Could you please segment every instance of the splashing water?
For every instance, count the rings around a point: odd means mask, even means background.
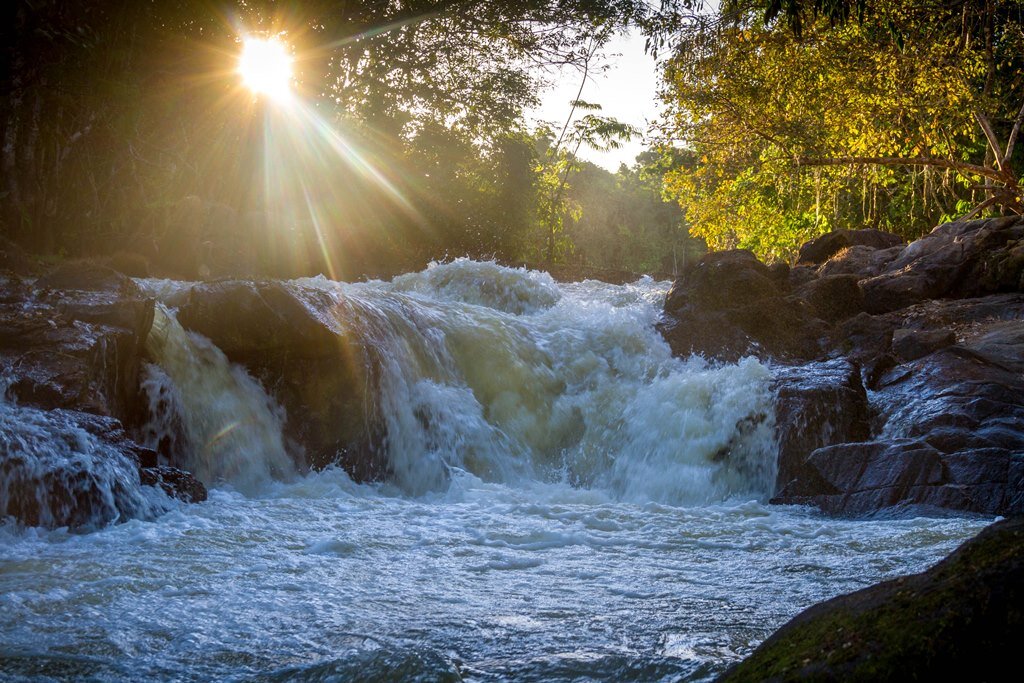
[[[0,678],[319,680],[623,681],[710,680],[806,605],[883,579],[925,568],[989,521],[967,518],[834,520],[805,509],[764,505],[774,474],[769,369],[754,360],[716,367],[698,358],[674,359],[654,329],[667,285],[644,279],[632,285],[555,284],[547,275],[460,260],[385,282],[338,284],[319,277],[291,282],[295,295],[330,293],[338,326],[357,335],[377,378],[368,415],[383,422],[390,483],[358,486],[340,470],[293,473],[281,437],[282,414],[261,386],[202,337],[182,331],[170,311],[160,311],[144,385],[154,414],[145,435],[152,445],[187,452],[213,488],[208,503],[175,507],[155,521],[133,520],[87,535],[0,527]],[[172,306],[188,284],[152,282],[149,288]]]
[[[160,370],[147,370],[144,387],[152,407],[171,397],[163,409],[153,414],[146,430],[158,441],[170,432],[168,410],[180,416],[185,432],[185,465],[203,481],[212,485],[228,483],[247,494],[256,493],[269,479],[290,477],[295,471],[294,464],[286,452],[282,432],[283,416],[259,384],[239,366],[231,364],[220,350],[200,335],[187,333],[168,309],[158,304],[152,329],[146,341],[146,349],[159,365]]]
[[[622,500],[698,504],[738,494],[766,495],[774,473],[768,369],[751,358],[732,366],[713,367],[698,358],[676,360],[653,328],[667,285],[647,280],[623,288],[592,282],[559,287],[546,275],[461,259],[387,282],[343,286],[321,278],[298,281],[294,286],[321,288],[337,295],[339,319],[376,349],[382,370],[378,399],[388,435],[388,454],[398,486],[413,495],[443,487],[448,469],[465,470],[483,479],[507,483],[560,480],[605,491]]]

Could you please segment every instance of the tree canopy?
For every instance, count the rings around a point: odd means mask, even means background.
[[[914,238],[940,221],[969,213],[977,206],[1020,212],[1019,172],[1021,155],[1013,148],[1024,106],[1024,33],[1024,2],[977,0],[911,2],[907,0],[776,2],[740,0],[723,3],[718,12],[693,19],[677,30],[663,93],[669,112],[663,132],[665,137],[694,151],[695,163],[668,174],[668,189],[687,209],[694,231],[715,247],[745,246],[768,258],[787,258],[801,242],[834,227],[879,227]]]
[[[348,263],[337,275],[410,267],[446,255],[519,255],[538,227],[536,149],[524,126],[523,111],[535,101],[544,66],[581,65],[615,30],[651,15],[651,7],[639,0],[520,0],[503,4],[473,0],[311,0],[301,3],[249,0],[210,3],[191,0],[141,0],[137,2],[16,0],[4,5],[3,48],[0,57],[0,162],[3,166],[1,221],[7,234],[39,251],[89,254],[123,247],[147,253],[167,247],[166,241],[208,243],[228,224],[269,244],[266,249],[317,269],[323,253],[341,254]],[[295,84],[305,106],[302,125],[286,125],[283,114],[239,91],[233,69],[241,35],[282,36],[294,52]],[[191,233],[181,237],[170,225],[181,222],[188,213]],[[207,208],[197,214],[195,198]]]

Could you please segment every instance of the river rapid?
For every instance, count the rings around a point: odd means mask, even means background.
[[[178,326],[172,305],[186,283],[142,282],[162,302],[144,385],[152,412],[140,440],[176,437],[187,465],[212,487],[209,501],[193,505],[151,500],[151,513],[88,533],[0,524],[0,680],[56,679],[135,680],[706,680],[744,656],[784,621],[815,602],[932,564],[992,520],[966,517],[835,520],[804,508],[766,505],[775,474],[769,367],[750,358],[729,366],[673,357],[653,327],[669,284],[644,280],[622,287],[593,282],[559,285],[543,274],[460,260],[385,282],[338,284],[319,277],[289,283],[294,290],[335,295],[340,323],[357,331],[383,358],[372,409],[386,424],[390,482],[358,485],[338,469],[304,473],[282,432],[283,410],[257,382],[207,340]],[[17,406],[0,404],[4,419],[27,422]]]

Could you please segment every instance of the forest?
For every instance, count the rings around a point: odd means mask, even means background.
[[[57,258],[116,255],[123,269],[183,276],[327,274],[339,278],[393,274],[459,256],[532,264],[558,263],[670,275],[706,248],[747,247],[766,260],[790,261],[801,242],[835,228],[877,227],[911,239],[954,217],[1021,212],[1020,153],[1015,145],[1024,115],[1022,11],[1020,0],[728,0],[717,6],[697,0],[528,0],[500,3],[430,0],[205,3],[186,0],[136,2],[25,0],[4,5],[0,117],[0,218],[5,236],[32,252]],[[664,113],[647,152],[614,175],[578,158],[580,148],[610,148],[642,132],[601,114],[600,106],[577,100],[565,106],[578,114],[571,125],[531,128],[524,117],[552,69],[569,67],[582,76],[611,35],[627,30],[643,32],[661,70]],[[278,37],[290,47],[297,104],[285,110],[241,87],[234,68],[243,35]]]

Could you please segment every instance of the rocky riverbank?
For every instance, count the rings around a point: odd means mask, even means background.
[[[132,517],[159,513],[160,503],[146,500],[144,488],[158,489],[172,498],[193,502],[206,499],[205,486],[188,473],[161,461],[156,452],[140,445],[124,429],[143,420],[138,386],[144,343],[153,321],[154,305],[129,278],[110,269],[87,262],[71,263],[40,274],[31,271],[29,261],[22,261],[20,271],[0,273],[0,376],[3,382],[2,418],[0,422],[0,514],[13,516],[26,524],[53,527],[91,528]]]
[[[803,246],[795,267],[765,266],[744,250],[710,253],[677,280],[667,298],[661,330],[676,354],[698,353],[726,361],[751,353],[776,363],[776,424],[780,455],[774,502],[812,504],[831,514],[861,516],[909,508],[924,512],[950,510],[1006,515],[1024,512],[1024,219],[1002,218],[944,224],[909,246],[896,236],[872,230],[837,231]]]

